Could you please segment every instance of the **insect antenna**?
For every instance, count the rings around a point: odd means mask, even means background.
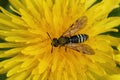
[[[47,34],[51,41],[52,41],[52,39],[49,33],[47,31]]]
[[[49,33],[47,31],[47,34],[51,41],[52,41],[52,39]],[[53,46],[52,44],[51,53],[53,52]]]

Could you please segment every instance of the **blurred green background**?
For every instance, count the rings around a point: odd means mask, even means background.
[[[10,5],[8,1],[9,0],[0,0],[0,6],[4,7],[5,9],[13,13],[9,8],[9,4]],[[120,16],[120,4],[119,7],[115,9],[110,13],[108,17],[116,16]],[[102,33],[105,34],[109,34],[113,36],[118,37],[120,38],[120,29],[120,25],[115,27],[119,30],[119,32],[112,32]],[[6,80],[6,74],[1,74],[0,76],[0,80]],[[100,2],[102,0],[97,0],[92,6],[95,4]],[[2,59],[4,58],[0,58],[0,61],[6,60],[4,59],[6,58]],[[120,66],[117,62],[116,65],[116,66],[120,67]],[[5,40],[0,40],[0,42],[3,42]],[[115,48],[114,46],[113,48]],[[108,1],[109,1],[110,0],[108,0]],[[1,50],[1,49],[0,48],[0,50]]]

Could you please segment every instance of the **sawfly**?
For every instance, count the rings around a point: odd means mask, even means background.
[[[74,35],[75,33],[85,27],[87,23],[87,16],[83,16],[78,19],[65,31],[59,38],[53,38],[52,40],[48,32],[47,33],[47,34],[51,40],[52,42],[51,43],[52,47],[51,52],[53,51],[53,47],[57,47],[60,46],[58,47],[65,46],[65,48],[70,48],[76,51],[80,52],[84,54],[89,54],[90,55],[95,54],[94,51],[89,45],[85,44],[84,45],[84,41],[85,41],[90,37],[86,34],[80,34]]]

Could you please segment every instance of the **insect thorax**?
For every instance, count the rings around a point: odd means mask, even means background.
[[[68,43],[69,43],[69,37],[65,37],[61,36],[58,40],[60,46],[61,45],[62,46]]]

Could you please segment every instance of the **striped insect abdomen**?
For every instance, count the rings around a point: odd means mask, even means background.
[[[88,35],[84,34],[80,34],[72,36],[69,38],[69,42],[72,43],[81,43],[87,40],[88,39]]]

